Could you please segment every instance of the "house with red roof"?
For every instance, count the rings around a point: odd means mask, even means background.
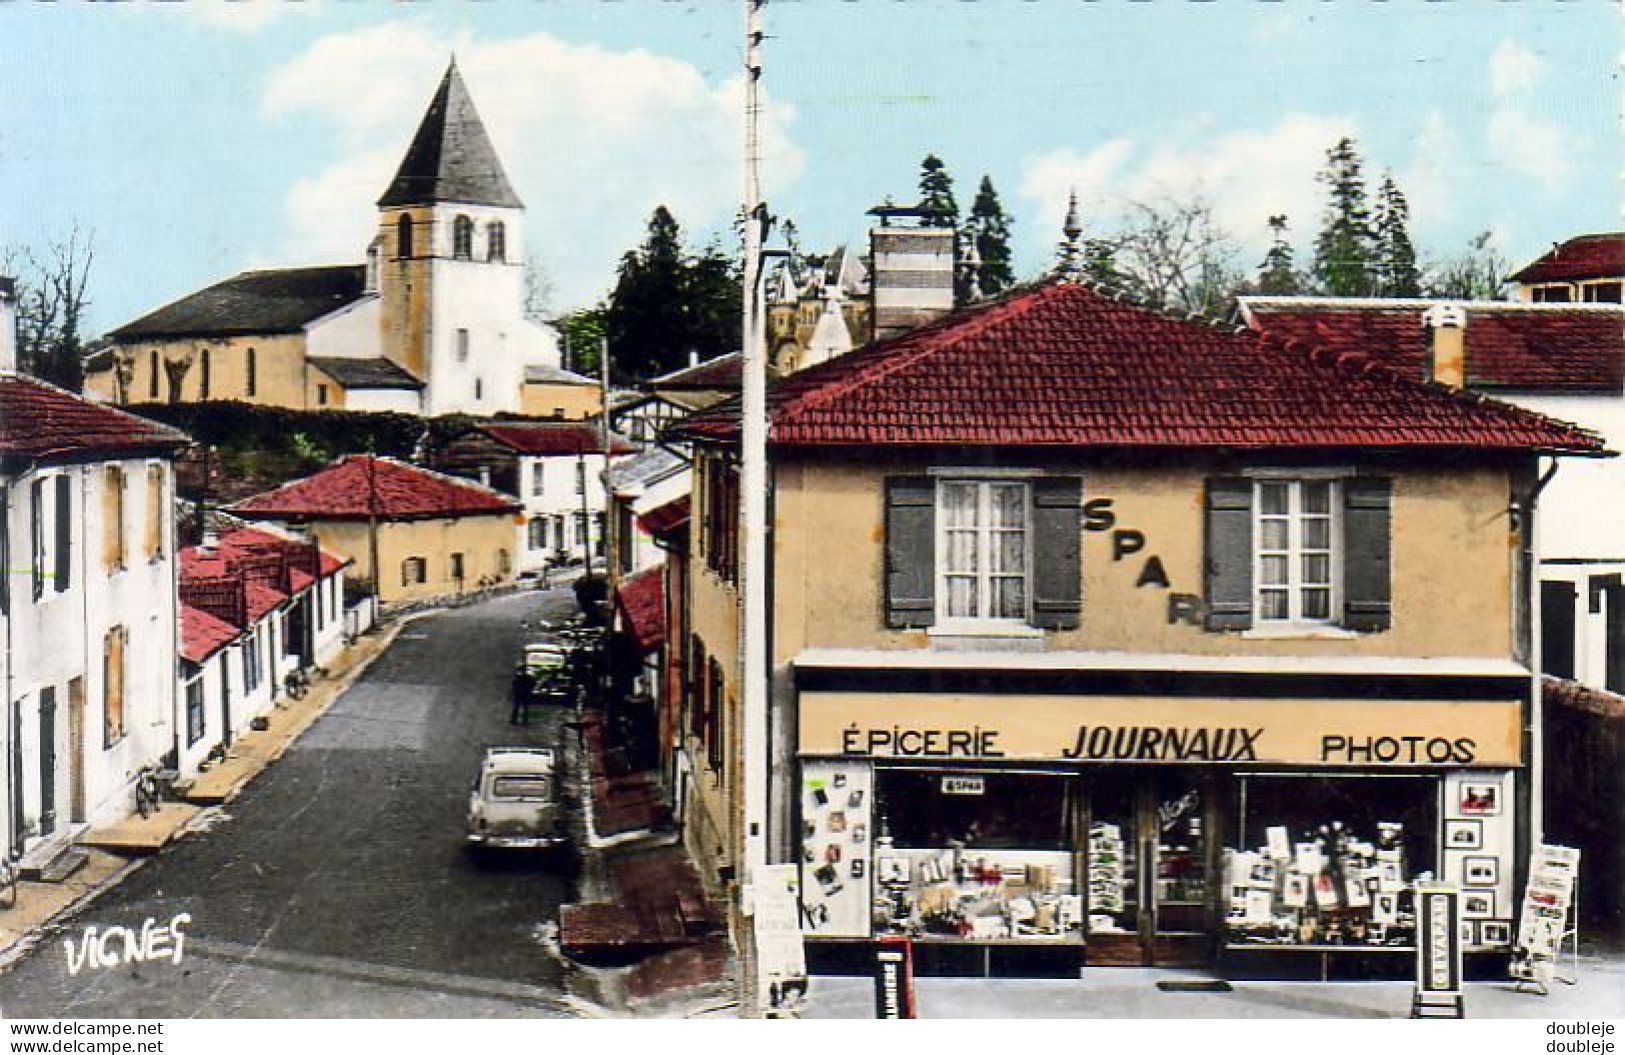
[[[5,641],[0,660],[8,718],[0,727],[4,774],[0,787],[0,851],[21,857],[24,867],[45,866],[88,829],[117,823],[134,809],[134,777],[145,766],[172,766],[181,734],[176,718],[174,458],[188,440],[181,432],[88,400],[28,376],[0,372],[0,564],[0,623]]]
[[[1426,874],[1466,885],[1473,898],[1470,956],[1504,955],[1522,867],[1542,829],[1534,727],[1533,553],[1544,463],[1603,457],[1606,444],[1588,429],[1395,369],[1376,346],[1337,347],[1165,317],[1077,284],[1051,284],[977,306],[790,376],[769,391],[768,750],[761,758],[741,752],[737,403],[699,413],[674,431],[696,451],[685,639],[666,642],[684,670],[681,742],[694,778],[680,789],[684,836],[721,890],[746,882],[741,780],[766,780],[768,861],[799,864],[809,967],[854,963],[878,936],[911,936],[917,970],[1055,974],[1085,966],[1219,964],[1229,974],[1411,975],[1418,924],[1408,885]]]
[[[636,448],[622,436],[610,434],[606,456],[605,439],[599,426],[583,422],[532,422],[504,421],[471,426],[434,452],[433,463],[440,471],[475,480],[518,499],[523,509],[515,540],[519,574],[539,574],[547,568],[602,558],[605,508],[604,467],[632,454]]]
[[[1528,302],[1564,303],[1597,302],[1619,304],[1625,289],[1625,231],[1575,236],[1562,243],[1555,243],[1550,251],[1511,276],[1516,300]]]
[[[515,531],[522,508],[514,497],[473,482],[391,458],[353,454],[314,474],[236,503],[230,509],[236,515],[307,535],[325,549],[351,562],[351,574],[373,591],[381,604],[397,604],[433,597],[463,594],[512,581],[516,574]]]
[[[183,777],[194,774],[211,755],[220,755],[259,716],[271,710],[289,673],[323,664],[344,646],[343,571],[351,562],[307,540],[259,525],[207,536],[202,544],[181,550],[179,569],[179,621],[180,691],[184,714],[184,736],[177,768]]]
[[[1614,450],[1625,449],[1625,308],[1616,303],[1512,302],[1244,297],[1243,315],[1254,330],[1342,353],[1364,351],[1407,377],[1432,380],[1488,395],[1554,418],[1584,425]],[[1625,465],[1617,459],[1548,459],[1542,464],[1541,527],[1538,542],[1540,593],[1540,667],[1545,673],[1625,693]],[[1578,249],[1548,255],[1550,268],[1574,263]]]

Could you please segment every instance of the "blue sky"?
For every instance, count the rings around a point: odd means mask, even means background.
[[[946,160],[964,208],[987,173],[1015,219],[1017,270],[1035,274],[1050,261],[1069,187],[1079,188],[1087,226],[1109,231],[1127,202],[1205,194],[1253,266],[1267,241],[1266,216],[1286,212],[1306,258],[1322,200],[1312,176],[1338,135],[1355,135],[1374,183],[1390,169],[1413,202],[1413,236],[1425,254],[1448,256],[1486,228],[1518,264],[1575,232],[1619,229],[1619,6],[1610,2],[1218,2],[785,0],[767,5],[768,197],[775,212],[795,218],[809,249],[863,242],[867,208],[887,196],[912,201],[920,157],[934,151]],[[730,0],[462,0],[45,4],[0,0],[0,246],[41,244],[78,224],[95,232],[92,332],[118,325],[170,299],[245,268],[361,261],[374,209],[453,50],[527,210],[527,243],[552,278],[556,310],[587,306],[609,290],[617,257],[637,241],[652,206],[666,202],[696,242],[725,234],[739,195],[740,5]]]

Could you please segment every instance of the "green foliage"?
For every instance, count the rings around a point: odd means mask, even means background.
[[[990,178],[984,174],[963,231],[963,238],[975,245],[980,264],[977,274],[977,291],[984,296],[997,295],[1014,284],[1010,243],[1013,220],[1004,210]]]
[[[953,194],[953,179],[946,169],[944,162],[934,154],[929,154],[922,160],[919,181],[920,198],[918,207],[925,215],[922,220],[923,226],[957,228],[959,220],[959,210]]]
[[[1270,216],[1268,222],[1272,235],[1272,243],[1258,270],[1257,291],[1265,295],[1297,295],[1304,292],[1305,285],[1304,278],[1296,268],[1294,251],[1288,239],[1288,218],[1284,213]]]
[[[1504,286],[1511,269],[1511,262],[1499,253],[1493,244],[1492,232],[1487,230],[1472,238],[1464,252],[1437,265],[1430,270],[1427,295],[1457,299],[1498,300],[1506,298]]]
[[[563,364],[566,369],[591,377],[598,377],[602,341],[607,333],[608,308],[603,303],[593,308],[575,313],[555,321],[564,342],[563,352]]]
[[[706,360],[736,349],[740,339],[741,298],[733,262],[714,245],[698,255],[684,254],[678,222],[663,205],[653,212],[644,244],[623,256],[604,322],[615,372],[638,381],[669,372],[688,363],[691,352]]]
[[[1391,175],[1386,174],[1377,193],[1374,225],[1375,253],[1375,286],[1378,295],[1388,297],[1417,297],[1421,293],[1415,248],[1407,231],[1410,213],[1408,202]]]
[[[1317,175],[1317,180],[1326,186],[1328,195],[1321,230],[1316,239],[1312,274],[1321,291],[1330,296],[1367,296],[1375,291],[1374,269],[1375,241],[1362,170],[1363,163],[1352,138],[1344,137],[1328,151],[1326,167]]]

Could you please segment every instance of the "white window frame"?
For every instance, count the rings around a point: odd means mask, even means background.
[[[1311,471],[1299,473],[1253,473],[1252,518],[1252,603],[1255,628],[1285,630],[1336,627],[1342,623],[1343,601],[1343,565],[1346,548],[1342,510],[1342,476]],[[1318,517],[1323,514],[1306,514],[1301,505],[1304,484],[1323,484],[1328,486],[1328,509],[1324,515],[1328,521],[1328,604],[1326,617],[1308,617],[1303,614],[1303,590],[1320,585],[1304,581],[1302,573],[1302,558],[1322,551],[1305,547],[1303,543],[1303,524],[1308,517]],[[1284,515],[1288,525],[1287,548],[1265,550],[1263,535],[1263,487],[1288,486],[1288,510]],[[1285,584],[1265,584],[1263,571],[1265,556],[1287,556],[1287,575]],[[1287,589],[1288,615],[1284,618],[1266,616],[1263,600],[1265,590],[1277,591]],[[1267,514],[1276,519],[1280,514]]]
[[[981,628],[996,629],[1031,626],[1034,578],[1032,483],[1029,474],[1007,474],[995,472],[961,476],[940,475],[935,479],[934,510],[934,560],[933,575],[937,628],[958,631]],[[1015,616],[986,615],[992,594],[990,587],[995,577],[1013,577],[1000,572],[997,576],[991,570],[991,543],[994,533],[990,525],[991,497],[994,487],[1020,487],[1024,498],[1022,523],[1023,549],[1021,577],[1024,581],[1022,613]],[[948,570],[946,563],[948,548],[948,521],[945,497],[948,486],[972,485],[977,487],[977,615],[954,615],[949,612]]]

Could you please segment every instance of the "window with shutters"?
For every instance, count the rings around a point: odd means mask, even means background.
[[[1024,481],[940,480],[936,496],[936,564],[938,619],[944,621],[1027,621],[1029,613],[1028,571],[1030,564],[1028,521],[1029,489]]]
[[[185,688],[186,702],[187,746],[195,745],[204,735],[206,724],[204,681],[205,674],[200,674],[187,682]]]
[[[1082,478],[1014,470],[980,477],[943,472],[933,476],[891,478],[886,481],[886,527],[884,581],[886,625],[895,628],[930,628],[943,633],[995,631],[1007,634],[1011,628],[1072,629],[1081,625]]]
[[[719,458],[708,458],[702,464],[703,513],[700,525],[701,547],[707,567],[726,583],[738,583],[739,531],[739,483],[736,469]]]
[[[122,466],[115,464],[104,465],[103,496],[103,569],[108,572],[125,569],[126,561],[125,510],[125,474]]]
[[[720,782],[723,774],[724,750],[724,707],[725,685],[722,664],[714,657],[709,660],[707,695],[708,703],[704,733],[708,768],[716,773]]]
[[[532,550],[546,549],[548,542],[548,522],[546,517],[536,517],[530,519],[528,523],[528,548]]]
[[[1209,479],[1206,506],[1206,599],[1208,628],[1219,630],[1245,630],[1263,634],[1325,631],[1328,627],[1359,631],[1387,630],[1391,624],[1391,479],[1342,472],[1260,471],[1246,476]]]
[[[104,639],[103,685],[104,707],[104,748],[112,746],[124,738],[125,732],[125,701],[126,655],[128,640],[128,632],[123,626],[111,628]]]
[[[144,548],[148,562],[155,562],[164,558],[164,516],[165,494],[163,464],[151,461],[146,466],[146,482]]]

